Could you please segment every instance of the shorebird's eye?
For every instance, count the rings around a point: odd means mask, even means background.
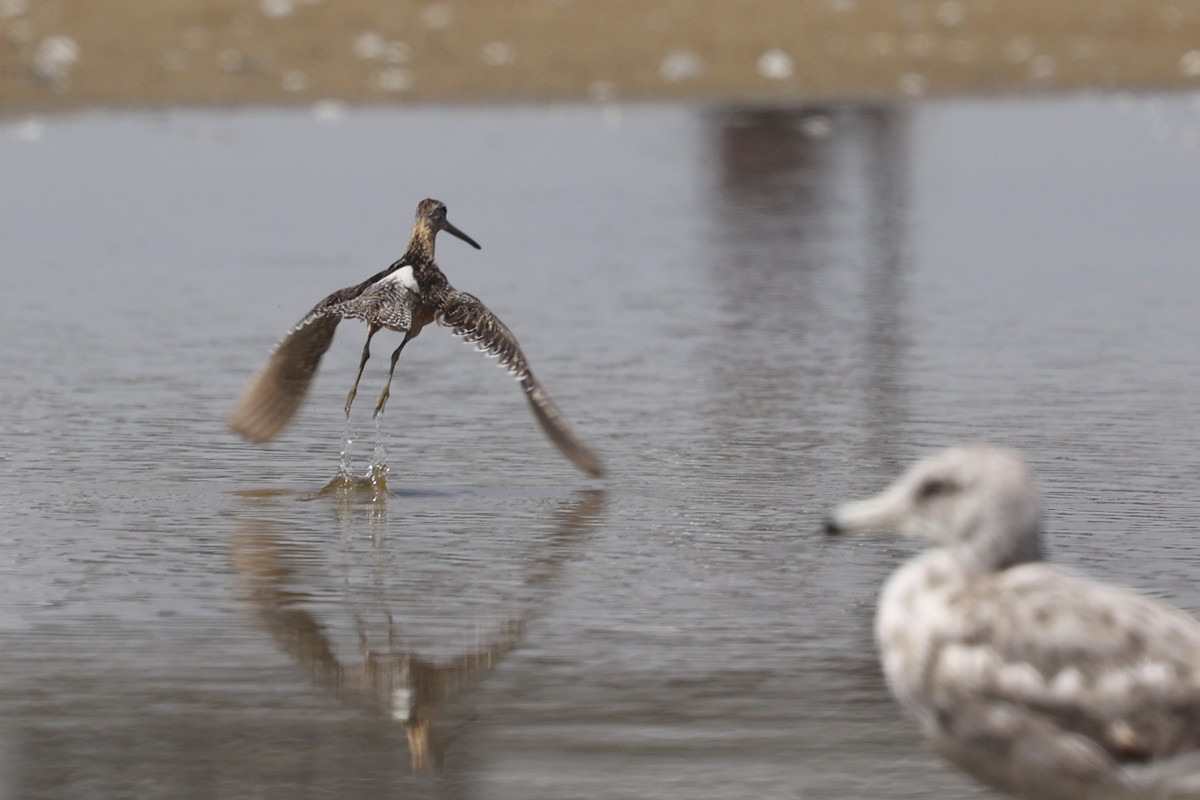
[[[958,485],[948,479],[935,478],[931,478],[922,483],[917,490],[916,497],[919,502],[923,502],[935,497],[952,493],[958,489]]]

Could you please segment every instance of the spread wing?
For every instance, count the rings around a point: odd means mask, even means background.
[[[1020,741],[1007,756],[1015,761],[1027,759],[1056,764],[1061,771],[1085,773],[1104,760],[1130,766],[1152,764],[1200,753],[1200,623],[1182,611],[1129,590],[1080,579],[1065,571],[1042,564],[1015,568],[963,594],[966,622],[963,634],[941,644],[928,673],[937,717],[951,722],[951,741]],[[1011,769],[1020,772],[1023,765],[1013,762]]]
[[[233,431],[252,441],[263,442],[274,438],[291,420],[302,404],[322,357],[331,345],[336,328],[343,318],[359,319],[374,325],[400,331],[408,331],[417,297],[402,277],[404,271],[393,266],[358,285],[336,291],[317,304],[277,345],[266,364],[247,385],[229,418],[229,424]]]
[[[496,358],[518,380],[526,394],[533,414],[546,435],[570,461],[586,473],[595,476],[603,475],[603,469],[598,458],[574,433],[557,407],[550,399],[532,373],[516,339],[508,328],[474,296],[448,288],[438,300],[438,321],[464,340],[476,344],[478,350]]]

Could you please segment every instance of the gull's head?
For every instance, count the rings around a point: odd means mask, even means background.
[[[961,446],[942,450],[918,462],[890,486],[871,498],[839,505],[825,521],[826,534],[836,535],[867,530],[890,531],[940,547],[949,548],[969,556],[980,569],[998,569],[1039,558],[1040,501],[1031,470],[1024,458],[1013,450],[989,446]]]
[[[481,249],[480,245],[471,238],[449,222],[447,218],[447,208],[443,202],[428,198],[418,204],[415,219],[414,237],[423,232],[431,242],[438,232],[445,231],[467,243],[476,249]]]

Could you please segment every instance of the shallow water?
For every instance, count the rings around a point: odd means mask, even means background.
[[[0,126],[0,217],[4,222],[0,403],[0,631],[0,796],[9,797],[965,798],[989,796],[934,757],[884,689],[869,629],[878,584],[912,548],[884,541],[826,542],[817,533],[824,510],[878,488],[914,457],[951,441],[988,440],[1020,446],[1034,461],[1047,496],[1050,549],[1058,559],[1198,609],[1200,384],[1196,202],[1200,151],[1188,145],[1200,121],[1192,96],[997,101],[775,111],[642,107],[604,116],[592,108],[354,110],[327,122],[301,112],[90,114],[58,120],[37,133]],[[438,260],[456,286],[478,295],[514,329],[544,385],[611,470],[602,482],[581,476],[544,441],[511,379],[437,328],[405,350],[384,422],[392,496],[298,499],[324,486],[338,467],[344,402],[365,331],[344,324],[304,411],[278,442],[254,447],[227,434],[221,418],[278,336],[329,290],[360,281],[400,255],[416,200],[436,195],[483,252],[443,238]],[[380,335],[355,410],[354,468],[365,471],[376,441],[369,413],[395,342]]]

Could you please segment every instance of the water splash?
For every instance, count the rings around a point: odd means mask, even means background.
[[[377,502],[385,498],[388,493],[386,478],[388,470],[386,464],[386,449],[382,443],[378,418],[376,423],[377,431],[376,447],[366,474],[360,476],[353,473],[353,446],[356,438],[348,415],[343,434],[343,443],[337,472],[330,482],[316,492],[301,497],[300,499],[309,500],[332,496],[339,501],[349,501],[361,495],[370,495],[369,502]]]
[[[354,432],[351,426],[349,414],[347,412],[343,434],[343,445],[340,454],[340,461],[339,465],[338,476],[350,476],[352,471],[352,465],[353,459],[352,454],[354,439]]]
[[[379,503],[385,500],[390,493],[387,480],[390,470],[387,464],[387,450],[382,427],[382,414],[375,417],[375,446],[366,471],[363,475],[354,474],[353,461],[353,446],[357,438],[347,415],[343,435],[343,442],[338,470],[330,482],[316,492],[304,496],[299,499],[309,500],[332,496],[339,501],[348,502],[360,496],[366,496],[369,503]]]
[[[387,477],[390,471],[387,462],[387,449],[382,426],[382,414],[376,414],[374,418],[376,433],[374,449],[365,479],[369,481],[376,490],[376,501],[387,495]]]

